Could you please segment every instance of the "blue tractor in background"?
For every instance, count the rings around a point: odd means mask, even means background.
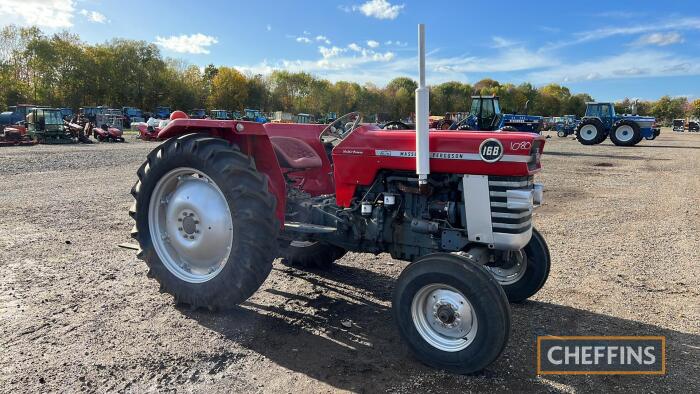
[[[242,118],[244,120],[252,121],[260,123],[266,123],[270,121],[268,119],[260,110],[256,109],[250,109],[246,108],[245,110],[244,108],[244,114]]]
[[[566,137],[574,134],[577,126],[580,121],[576,117],[576,115],[563,115],[565,116],[555,118],[554,125],[554,129],[556,130],[558,137]]]
[[[496,130],[511,131],[518,131],[540,133],[543,125],[543,118],[539,116],[512,114],[502,114],[498,96],[472,96],[471,108],[468,116],[459,121],[452,124],[449,129],[456,130],[475,130],[492,131]]]
[[[593,145],[601,143],[609,136],[612,142],[618,146],[633,146],[639,143],[642,139],[653,140],[659,135],[660,130],[656,125],[656,119],[653,117],[648,117],[636,115],[636,106],[631,107],[633,115],[618,115],[615,113],[614,104],[607,102],[588,102],[586,105],[586,113],[577,126],[575,130],[576,137],[579,142],[584,145]]]
[[[159,119],[168,119],[171,113],[171,111],[170,107],[164,106],[159,106],[155,108],[153,113],[153,117]]]
[[[36,107],[36,105],[24,104],[20,104],[15,106],[10,106],[7,111],[0,113],[0,132],[3,126],[7,126],[16,124],[18,122],[25,121],[27,115],[31,109]]]

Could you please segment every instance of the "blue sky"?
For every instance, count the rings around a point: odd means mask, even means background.
[[[215,1],[1,0],[0,5],[0,24],[39,25],[46,33],[68,28],[89,43],[100,43],[115,37],[143,40],[158,43],[164,56],[180,58],[200,66],[209,64],[233,66],[252,73],[267,73],[274,69],[302,70],[327,79],[371,82],[381,86],[396,76],[416,76],[416,23],[425,23],[428,49],[428,83],[438,83],[451,80],[474,83],[485,76],[511,83],[531,82],[538,86],[551,82],[563,84],[575,92],[588,92],[599,100],[617,100],[625,97],[655,99],[662,95],[700,97],[700,1],[474,1],[343,0],[337,1]]]

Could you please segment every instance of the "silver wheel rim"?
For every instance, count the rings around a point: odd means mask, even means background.
[[[523,255],[522,259],[517,259],[517,262],[511,266],[506,268],[501,267],[497,267],[485,266],[491,273],[500,285],[510,285],[519,281],[524,275],[527,269],[527,258]]]
[[[413,298],[411,308],[412,320],[416,329],[423,339],[432,346],[440,350],[448,352],[455,352],[463,350],[473,342],[478,329],[478,321],[473,307],[469,301],[461,292],[450,286],[442,284],[431,284],[425,286],[418,291]]]
[[[594,140],[596,137],[598,133],[597,128],[593,125],[585,125],[580,129],[579,134],[582,139],[589,141]]]
[[[615,135],[618,140],[622,142],[626,142],[631,141],[634,135],[634,131],[633,128],[629,125],[620,125],[615,131]]]
[[[212,279],[222,271],[229,257],[233,243],[233,226],[231,213],[225,197],[213,180],[200,171],[192,168],[181,167],[170,171],[161,178],[156,185],[151,196],[148,215],[150,236],[155,250],[163,265],[174,275],[184,281],[191,283],[202,283]]]

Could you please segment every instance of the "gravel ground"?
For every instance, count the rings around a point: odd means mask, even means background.
[[[543,174],[546,204],[535,214],[536,225],[549,242],[553,263],[548,283],[532,300],[512,307],[513,319],[510,343],[501,357],[484,372],[475,376],[455,376],[430,369],[415,361],[400,340],[390,314],[390,297],[395,279],[406,264],[383,255],[347,254],[331,272],[304,272],[276,262],[272,274],[260,290],[240,308],[217,314],[175,308],[169,295],[158,293],[158,283],[146,278],[146,268],[132,250],[117,248],[117,243],[128,242],[132,224],[127,212],[136,169],[155,144],[131,140],[127,143],[68,146],[41,146],[0,149],[0,266],[0,392],[91,391],[321,392],[332,391],[448,392],[541,391],[588,392],[690,392],[700,387],[700,267],[700,135],[675,134],[665,129],[660,137],[631,148],[617,148],[608,142],[590,148],[555,136],[547,142]],[[546,335],[666,335],[668,346],[667,376],[535,376],[535,337]]]

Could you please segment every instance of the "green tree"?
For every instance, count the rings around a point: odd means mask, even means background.
[[[209,107],[231,110],[240,110],[244,108],[247,102],[248,94],[245,76],[235,69],[227,67],[220,67],[217,73],[212,80],[212,90],[208,101]]]
[[[689,111],[688,115],[694,118],[700,118],[700,99],[695,99],[690,105]]]

